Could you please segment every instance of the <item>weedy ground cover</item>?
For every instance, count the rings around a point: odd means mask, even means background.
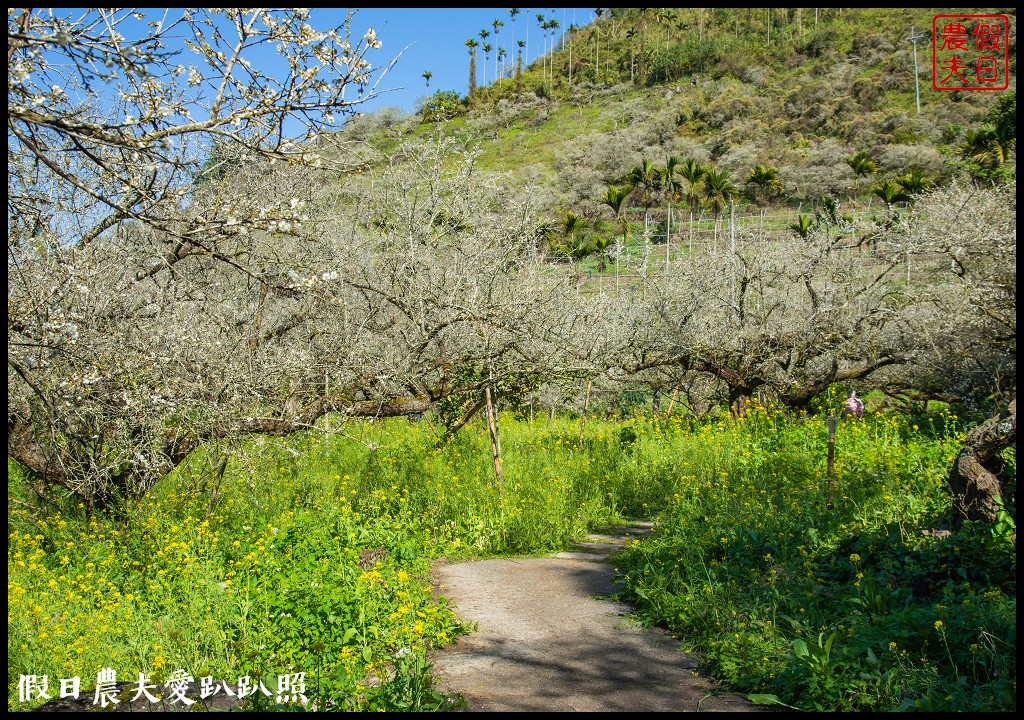
[[[970,524],[948,531],[950,498],[944,480],[962,439],[950,411],[922,419],[888,412],[841,422],[837,432],[834,486],[831,491],[824,465],[827,431],[821,418],[791,418],[760,408],[741,421],[706,426],[678,441],[680,482],[651,540],[631,548],[619,565],[626,574],[627,595],[649,620],[665,624],[692,649],[703,653],[708,671],[735,689],[750,691],[766,702],[778,702],[808,710],[1010,710],[1016,706],[1016,570],[1012,520],[1008,512],[997,528]],[[1015,452],[1006,458],[1015,478]]]
[[[579,419],[501,418],[504,481],[497,485],[485,429],[469,426],[442,448],[429,420],[334,424],[345,436],[316,433],[206,448],[141,499],[110,515],[63,503],[32,510],[19,469],[9,467],[8,622],[9,709],[30,707],[18,701],[18,679],[24,673],[56,679],[80,676],[84,693],[103,666],[134,682],[140,671],[157,684],[179,669],[232,681],[245,674],[272,684],[279,673],[305,671],[307,694],[322,707],[397,710],[449,707],[433,688],[427,653],[468,631],[430,587],[430,560],[551,552],[588,532],[631,517],[658,518],[658,530],[621,559],[629,596],[649,620],[665,624],[705,656],[708,671],[734,687],[807,709],[956,708],[1011,709],[1015,704],[1015,571],[1011,507],[999,530],[969,526],[946,536],[922,533],[940,526],[949,503],[943,480],[962,436],[949,412],[917,420],[889,413],[840,424],[831,505],[825,469],[825,420],[757,408],[745,418],[589,420],[581,440]],[[222,478],[216,472],[224,451],[231,457]]]
[[[586,457],[569,440],[579,429],[567,420],[535,436],[527,427],[507,433],[509,468],[502,491],[495,486],[484,433],[467,431],[440,449],[428,424],[402,421],[345,425],[346,437],[317,433],[204,449],[139,501],[126,503],[119,513],[101,513],[56,501],[47,509],[31,506],[19,468],[9,466],[8,568],[9,636],[8,651],[9,707],[23,709],[42,702],[20,703],[18,687],[21,675],[48,676],[51,698],[59,692],[59,679],[80,677],[85,692],[102,668],[115,668],[120,679],[134,682],[140,672],[157,685],[176,670],[231,681],[245,675],[273,686],[278,674],[305,671],[308,694],[322,706],[356,709],[431,709],[446,704],[432,689],[426,653],[468,630],[430,589],[429,560],[444,553],[452,557],[542,552],[561,548],[590,528],[619,518],[613,455]],[[220,478],[216,470],[225,451],[233,458]],[[632,478],[622,494],[627,502],[637,495]],[[617,445],[610,428],[604,439]]]

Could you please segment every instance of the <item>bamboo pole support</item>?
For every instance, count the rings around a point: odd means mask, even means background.
[[[674,390],[665,416],[667,420],[670,416],[679,390],[678,384],[674,389]]]
[[[589,404],[589,399],[591,394],[592,384],[592,380],[588,380],[583,411],[581,415],[581,424],[580,429],[579,444],[582,445],[585,425],[586,414]]]
[[[828,491],[828,503],[831,507],[833,498],[834,472],[835,444],[836,416],[830,415],[828,418],[828,444],[827,467]]]
[[[496,416],[494,409],[490,386],[485,387],[486,411],[486,416],[491,442],[496,477],[499,488],[499,493],[503,496],[503,479],[500,444],[500,439],[498,435]]]

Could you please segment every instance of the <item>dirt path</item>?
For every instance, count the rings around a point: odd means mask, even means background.
[[[698,659],[677,649],[679,644],[662,630],[641,628],[628,619],[629,606],[606,598],[617,591],[614,566],[608,562],[625,542],[650,530],[650,525],[639,523],[607,535],[592,535],[573,552],[563,552],[547,558],[499,559],[442,565],[434,569],[438,592],[454,601],[459,618],[478,623],[479,630],[433,656],[435,675],[441,679],[443,690],[462,692],[468,711],[759,711],[768,709],[749,702],[746,698],[718,690],[708,679],[695,675]]]

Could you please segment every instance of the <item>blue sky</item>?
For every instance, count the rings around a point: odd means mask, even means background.
[[[508,70],[514,68],[518,40],[525,40],[524,66],[534,61],[544,53],[544,33],[539,26],[538,15],[559,21],[558,36],[571,25],[584,26],[595,18],[594,9],[570,8],[520,8],[514,24],[508,8],[352,8],[351,37],[354,46],[371,27],[382,44],[380,48],[369,50],[364,58],[380,71],[400,55],[389,71],[381,77],[379,72],[374,73],[377,95],[357,106],[357,111],[372,112],[388,106],[413,114],[420,99],[439,90],[451,90],[464,97],[468,90],[469,53],[465,43],[471,37],[482,45],[485,40],[478,34],[485,29],[491,34],[485,41],[494,46],[488,59],[480,46],[477,51],[477,82],[481,87],[494,81],[497,68],[497,48],[504,48],[508,54],[505,60]],[[150,32],[149,21],[175,22],[182,16],[182,8],[148,8],[143,10],[144,17],[135,19],[127,9],[115,13],[124,23],[117,26],[132,39]],[[311,10],[310,24],[319,31],[342,24],[351,8],[319,8]],[[268,46],[253,50],[246,58],[260,65],[261,71],[273,75],[278,64],[284,70],[281,60]],[[172,62],[189,64],[195,61],[194,53],[183,48],[176,40],[188,34],[183,28],[166,37],[169,50],[180,52]],[[55,14],[71,19],[86,18],[88,23],[98,20],[96,11],[80,8],[55,10]],[[285,135],[301,133],[301,126],[294,120],[285,124]],[[495,19],[504,23],[494,36]],[[423,74],[426,70],[431,73],[429,88]],[[229,27],[224,34],[230,42],[233,32]],[[353,100],[357,97],[353,91],[345,99]]]
[[[512,23],[508,8],[361,8],[352,20],[353,35],[360,36],[371,26],[384,45],[366,58],[376,65],[385,65],[404,48],[403,55],[377,88],[396,88],[363,106],[363,110],[368,112],[392,105],[413,113],[417,100],[438,90],[452,90],[464,96],[468,89],[469,54],[464,42],[471,37],[483,44],[478,34],[484,28],[493,34],[485,40],[496,47],[506,47],[510,67],[514,65],[516,47],[512,35]],[[522,8],[515,21],[515,39],[529,40],[529,56],[524,55],[524,65],[541,55],[544,36],[535,17],[539,13],[559,21],[559,33],[573,23],[582,27],[594,18],[594,9]],[[343,21],[346,9],[317,9],[312,12],[312,24],[319,29]],[[484,85],[484,53],[477,49],[477,83]],[[496,50],[491,52],[486,78],[488,84],[494,79]],[[492,24],[496,18],[505,23],[499,30],[496,44]],[[425,70],[432,73],[429,90],[422,75]]]

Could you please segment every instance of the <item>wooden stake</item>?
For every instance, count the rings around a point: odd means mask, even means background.
[[[499,488],[499,493],[503,496],[503,479],[501,458],[500,441],[498,434],[497,423],[490,388],[490,386],[485,387],[486,410],[486,417],[491,441],[496,477]]]
[[[666,419],[670,416],[679,390],[678,385],[674,389],[672,396],[670,400],[670,403],[665,415]]]
[[[835,445],[836,416],[830,415],[828,418],[828,445],[827,466],[828,488],[828,503],[831,507],[833,495],[834,469]]]
[[[213,511],[221,483],[225,473],[229,458],[228,454],[224,453],[216,473],[216,483],[210,498],[205,520],[209,521]]]
[[[587,390],[586,390],[584,407],[581,416],[581,426],[580,431],[579,444],[582,445],[585,423],[586,414],[589,404],[589,400],[592,387],[592,380],[588,380]]]

